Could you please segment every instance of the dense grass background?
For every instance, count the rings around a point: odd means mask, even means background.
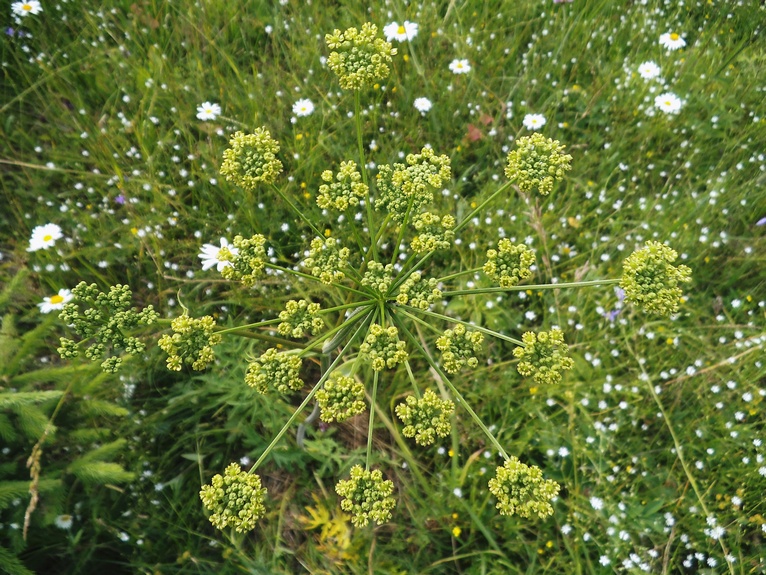
[[[2,36],[0,98],[0,281],[4,284],[0,416],[0,569],[18,573],[272,573],[765,573],[766,569],[764,426],[765,227],[756,225],[766,214],[766,57],[762,1],[520,2],[371,2],[368,10],[353,2],[206,2],[164,1],[81,3],[61,1],[16,25],[8,5],[1,9]],[[299,224],[269,189],[248,198],[218,175],[222,152],[232,131],[265,125],[282,145],[283,189],[320,222],[342,234],[344,223],[323,219],[314,201],[321,171],[355,156],[353,101],[325,66],[324,33],[371,21],[379,26],[406,19],[419,23],[418,36],[400,45],[390,79],[363,96],[365,141],[371,163],[389,163],[428,144],[451,157],[455,177],[439,207],[462,216],[503,181],[503,161],[528,112],[546,116],[543,135],[560,139],[575,158],[570,176],[542,206],[546,246],[529,224],[529,208],[515,195],[504,199],[461,235],[454,271],[481,266],[486,248],[501,236],[526,239],[552,263],[538,271],[540,281],[618,277],[623,259],[648,238],[669,242],[695,274],[679,318],[659,321],[625,308],[612,322],[603,314],[618,305],[612,288],[468,298],[452,305],[451,312],[509,333],[560,325],[575,348],[576,367],[558,387],[537,389],[519,377],[504,346],[489,346],[487,363],[460,381],[462,391],[507,448],[563,484],[554,518],[539,522],[500,517],[485,485],[498,462],[478,429],[460,414],[452,440],[428,449],[405,447],[392,423],[394,399],[383,411],[375,445],[397,486],[398,506],[390,525],[355,530],[339,511],[333,486],[365,449],[366,420],[311,430],[303,450],[290,438],[259,471],[269,489],[268,515],[250,536],[230,540],[207,523],[197,495],[200,486],[232,460],[256,459],[294,408],[288,403],[260,395],[242,384],[246,356],[263,350],[250,340],[226,339],[213,370],[170,375],[156,349],[115,378],[99,375],[88,366],[62,364],[54,351],[61,326],[34,304],[79,280],[130,284],[140,305],[153,303],[163,315],[178,315],[180,301],[197,315],[214,314],[223,326],[277,311],[291,295],[268,283],[256,297],[200,269],[197,256],[201,244],[259,231],[287,257],[304,248]],[[43,450],[39,503],[25,544],[21,533],[29,497],[27,461],[64,389],[68,391]],[[61,226],[67,239],[50,251],[25,252],[32,227],[51,222]],[[123,470],[120,483],[84,476],[77,462],[99,445],[97,458]],[[652,114],[655,95],[671,90],[685,101],[679,115]],[[223,115],[210,123],[196,120],[196,107],[206,100],[221,103]],[[657,43],[661,32],[680,32],[688,46],[669,53]],[[661,80],[643,81],[636,68],[649,59],[661,65]],[[293,118],[292,105],[298,98],[311,98],[317,109],[309,117]],[[471,73],[454,76],[447,66],[456,57],[470,60]],[[435,105],[423,116],[412,105],[423,95]],[[54,526],[60,515],[74,516],[70,530]],[[417,461],[421,477],[401,465]],[[715,526],[726,529],[721,540],[710,537]],[[44,390],[50,396],[15,396]],[[393,398],[405,387],[393,381]]]

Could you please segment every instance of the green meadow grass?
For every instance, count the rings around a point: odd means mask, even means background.
[[[0,274],[3,323],[0,342],[0,569],[12,573],[459,573],[463,574],[766,573],[765,319],[766,181],[766,8],[758,1],[503,1],[355,2],[165,1],[82,3],[59,1],[15,24],[7,3],[0,14],[4,31],[0,45]],[[164,317],[211,314],[225,327],[276,312],[293,296],[272,278],[256,296],[202,268],[197,257],[202,244],[260,232],[288,256],[303,251],[302,226],[268,187],[248,197],[217,173],[231,132],[266,126],[282,146],[281,189],[330,234],[342,235],[349,225],[322,215],[315,202],[321,171],[357,159],[353,94],[343,92],[325,63],[324,33],[371,21],[380,27],[407,19],[420,25],[416,37],[397,46],[391,77],[362,95],[366,161],[386,165],[427,145],[451,157],[454,178],[436,204],[460,219],[503,182],[504,159],[517,137],[530,133],[522,123],[526,114],[544,114],[543,135],[562,141],[574,158],[572,172],[541,204],[541,229],[532,229],[531,207],[510,193],[462,232],[453,259],[440,262],[456,272],[481,266],[500,236],[531,243],[541,263],[534,282],[620,277],[622,260],[648,239],[667,242],[694,272],[678,317],[661,320],[621,307],[613,287],[476,296],[449,303],[448,312],[511,335],[560,325],[573,349],[575,366],[556,387],[536,387],[517,373],[509,345],[488,344],[480,368],[460,375],[463,394],[507,449],[563,485],[552,518],[536,521],[498,515],[486,485],[501,459],[460,409],[450,438],[426,449],[403,440],[393,412],[409,383],[394,377],[374,435],[377,456],[396,486],[397,507],[389,524],[358,529],[340,511],[334,485],[364,453],[368,431],[365,418],[310,429],[301,448],[291,431],[259,471],[269,491],[266,516],[247,537],[218,532],[207,521],[197,492],[231,461],[255,461],[298,404],[259,394],[243,384],[246,360],[265,348],[251,339],[226,339],[211,370],[170,374],[155,344],[113,377],[78,362],[62,363],[55,351],[64,327],[35,304],[78,281],[131,285],[137,305],[153,304]],[[21,534],[29,500],[27,459],[44,433],[38,503],[25,542]],[[58,224],[66,237],[51,249],[27,252],[31,230],[46,223]],[[679,114],[664,114],[653,102],[664,91],[684,101]],[[197,105],[218,102],[223,113],[211,122],[196,119]],[[678,32],[686,47],[668,52],[657,41],[664,32]],[[637,69],[646,60],[660,65],[660,78],[645,81]],[[302,97],[314,102],[313,114],[296,118],[291,106]],[[448,69],[453,59],[468,59],[471,71],[457,76]],[[418,96],[430,99],[434,107],[422,115],[412,104]],[[82,470],[95,461],[103,464],[98,478]],[[65,514],[73,517],[69,529],[55,526]],[[434,380],[424,363],[416,377]],[[44,432],[54,409],[56,429]]]

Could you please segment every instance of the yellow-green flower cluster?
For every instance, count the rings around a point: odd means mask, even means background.
[[[443,438],[448,436],[451,430],[451,423],[450,418],[454,411],[454,403],[449,400],[442,400],[429,388],[420,399],[413,396],[406,397],[406,403],[400,404],[396,407],[396,414],[405,426],[401,431],[404,436],[410,438],[414,437],[417,445],[426,446],[433,444],[437,436]]]
[[[548,195],[551,191],[555,182],[563,179],[565,172],[571,169],[571,155],[564,153],[565,147],[559,141],[547,138],[538,133],[519,138],[516,143],[516,148],[508,153],[505,174],[509,179],[513,180],[522,192],[530,192],[536,189],[542,195]]]
[[[513,350],[515,356],[520,359],[516,370],[523,376],[532,376],[537,384],[554,384],[560,382],[562,378],[561,372],[571,369],[574,365],[573,359],[568,356],[569,348],[564,342],[563,332],[559,328],[554,328],[548,332],[541,332],[537,334],[528,331],[521,337],[525,347],[518,347]]]
[[[85,350],[84,355],[92,361],[103,360],[101,364],[102,370],[109,373],[117,372],[123,361],[116,355],[106,356],[110,349],[113,353],[122,352],[133,355],[145,351],[145,344],[133,336],[126,335],[125,332],[139,325],[151,325],[159,316],[150,305],[140,311],[131,307],[132,293],[128,286],[118,284],[110,287],[108,293],[101,292],[96,285],[80,282],[72,291],[72,300],[63,307],[58,317],[82,339],[94,341]],[[73,359],[79,355],[79,343],[62,336],[58,352],[63,359]],[[80,311],[81,304],[84,309]]]
[[[397,51],[392,45],[381,38],[376,37],[378,29],[374,24],[364,23],[360,31],[353,27],[343,32],[337,29],[332,33],[325,36],[326,43],[331,52],[326,63],[338,77],[342,89],[352,90],[371,85],[389,76],[390,70],[388,64],[392,63],[392,56],[396,55]]]
[[[483,334],[477,331],[468,331],[463,324],[459,324],[452,330],[445,330],[444,334],[436,340],[436,346],[442,353],[442,364],[446,372],[453,374],[458,372],[462,367],[466,366],[474,368],[478,365],[478,359],[473,355],[477,352],[481,350],[484,337]]]
[[[420,154],[410,154],[405,158],[406,164],[395,163],[393,167],[386,165],[380,166],[377,178],[378,197],[375,203],[375,208],[380,209],[384,207],[390,214],[393,220],[400,223],[404,220],[408,210],[412,213],[419,213],[422,208],[433,201],[433,191],[443,187],[451,178],[451,162],[449,157],[445,155],[437,156],[431,148],[423,147]]]
[[[252,135],[239,131],[232,135],[229,142],[230,147],[224,151],[220,173],[229,181],[248,191],[253,191],[259,183],[270,184],[274,182],[282,170],[282,163],[275,157],[280,149],[279,143],[271,137],[269,131],[260,126]]]
[[[316,335],[325,325],[319,314],[321,308],[320,304],[301,299],[300,301],[292,300],[288,301],[284,310],[279,313],[279,319],[283,321],[278,326],[278,331],[281,335],[295,338],[299,338],[310,332],[312,335]]]
[[[364,401],[364,385],[351,376],[338,375],[332,377],[325,383],[323,388],[315,394],[321,411],[320,419],[328,424],[334,421],[342,422],[356,415],[364,412],[366,408]]]
[[[446,215],[442,217],[429,212],[418,214],[414,219],[413,224],[418,233],[413,239],[411,243],[411,247],[414,252],[419,253],[431,252],[442,249],[448,249],[455,237],[454,228],[456,224],[455,218],[451,215]]]
[[[224,278],[235,281],[241,281],[246,287],[252,287],[264,274],[267,257],[265,247],[266,239],[262,234],[257,234],[247,239],[237,234],[231,244],[239,251],[235,254],[227,247],[222,247],[218,254],[219,261],[228,261],[231,265],[224,267],[221,273]]]
[[[213,331],[215,327],[215,321],[210,315],[198,319],[190,318],[186,312],[171,322],[172,335],[166,334],[161,337],[158,342],[159,347],[168,354],[167,363],[167,369],[174,371],[181,371],[183,363],[190,364],[193,370],[201,371],[216,359],[212,347],[221,342],[221,336]]]
[[[335,238],[330,237],[325,239],[315,238],[310,245],[309,257],[304,260],[302,264],[309,272],[312,275],[319,278],[323,283],[328,284],[343,280],[345,275],[342,269],[348,265],[348,259],[350,255],[349,248],[341,247],[339,243]]]
[[[623,263],[623,272],[620,286],[625,292],[625,300],[640,307],[647,313],[667,316],[677,312],[682,292],[679,284],[691,281],[691,269],[684,265],[675,266],[671,264],[677,259],[677,252],[668,246],[656,241],[647,241],[645,247],[632,253]]]
[[[245,382],[262,394],[266,394],[270,387],[282,394],[300,390],[304,384],[299,375],[302,364],[301,359],[297,356],[279,352],[274,348],[270,348],[257,359],[249,363],[245,378]]]
[[[350,207],[358,206],[361,199],[367,198],[369,191],[368,186],[362,182],[362,176],[357,170],[357,164],[353,161],[341,162],[340,169],[336,175],[329,170],[322,172],[321,177],[324,182],[319,188],[319,193],[316,200],[319,207],[325,209],[335,209],[343,212]]]
[[[409,305],[426,311],[434,301],[442,298],[442,292],[437,287],[439,281],[434,278],[423,279],[421,272],[417,271],[409,276],[401,285],[396,300],[400,305]]]
[[[212,512],[209,519],[213,526],[222,530],[229,526],[241,534],[254,529],[257,520],[265,514],[264,500],[268,490],[262,486],[260,477],[255,474],[249,474],[242,470],[237,463],[231,463],[226,469],[223,476],[218,474],[213,477],[210,485],[203,485],[199,494],[205,508]]]
[[[369,265],[361,281],[362,285],[369,286],[381,294],[385,295],[393,281],[394,266],[391,264],[384,265],[378,262],[372,261],[367,264]]]
[[[380,371],[385,368],[391,369],[408,359],[408,354],[405,348],[405,342],[399,340],[397,327],[393,326],[385,328],[378,324],[372,324],[364,341],[360,348],[360,352],[369,359],[372,369],[376,371]]]
[[[343,498],[341,502],[341,509],[351,514],[352,524],[357,527],[365,527],[371,519],[379,525],[389,520],[396,503],[392,495],[394,487],[393,482],[389,480],[383,480],[381,470],[365,470],[359,465],[355,465],[350,472],[350,479],[338,481],[335,492]]]
[[[557,482],[543,479],[541,470],[535,466],[530,467],[520,462],[518,458],[511,456],[504,465],[497,468],[496,476],[488,482],[490,491],[498,500],[496,506],[500,514],[509,516],[516,514],[523,518],[529,518],[535,516],[541,519],[553,514],[553,509],[550,501],[558,494],[560,487]]]
[[[520,280],[530,278],[532,274],[530,267],[535,263],[535,253],[524,244],[513,245],[509,239],[504,238],[499,241],[497,250],[489,248],[487,255],[488,260],[483,267],[483,271],[492,280],[499,283],[501,288],[509,288],[518,284]]]

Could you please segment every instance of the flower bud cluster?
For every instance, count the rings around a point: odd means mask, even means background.
[[[348,259],[350,255],[349,248],[341,247],[339,243],[335,238],[330,237],[326,239],[316,238],[311,242],[310,246],[309,257],[302,262],[303,267],[307,269],[311,275],[319,278],[323,283],[328,284],[342,280],[346,276],[342,270],[348,265]]]
[[[442,292],[437,287],[439,281],[434,278],[423,279],[421,272],[417,271],[409,276],[401,285],[396,300],[400,305],[409,305],[426,311],[434,301],[442,298]]]
[[[390,264],[384,265],[378,262],[372,261],[368,263],[368,267],[361,281],[362,285],[368,286],[384,296],[387,292],[393,280],[394,265]]]
[[[84,351],[85,356],[92,361],[102,360],[101,367],[105,372],[115,373],[121,365],[122,361],[118,356],[106,354],[123,352],[131,355],[143,352],[146,346],[136,338],[125,333],[139,325],[150,325],[156,321],[159,316],[150,305],[140,311],[131,307],[132,293],[128,286],[120,285],[111,286],[108,293],[101,292],[96,285],[80,282],[72,291],[73,299],[62,307],[59,318],[83,340],[94,340]],[[74,340],[62,337],[58,351],[63,359],[72,359],[79,355],[79,344]]]
[[[226,469],[223,476],[218,474],[213,477],[210,485],[205,485],[201,488],[200,497],[205,508],[212,512],[209,519],[213,526],[222,530],[229,526],[239,533],[244,533],[253,529],[257,520],[265,514],[264,500],[268,490],[262,486],[260,477],[255,474],[249,474],[241,469],[237,463],[231,463]]]
[[[222,247],[218,254],[219,260],[228,262],[232,265],[225,266],[221,272],[223,277],[229,280],[240,281],[247,287],[252,287],[263,276],[267,259],[267,254],[265,248],[266,239],[262,234],[257,234],[248,239],[246,239],[239,235],[235,236],[232,245],[236,250],[232,250],[227,247]]]
[[[342,422],[365,411],[366,407],[364,400],[365,389],[363,384],[352,377],[341,375],[331,377],[325,384],[323,388],[315,394],[321,411],[320,419],[330,424],[334,421]]]
[[[540,469],[535,466],[530,467],[520,462],[518,458],[512,456],[501,466],[497,468],[495,477],[489,481],[489,490],[498,500],[496,506],[501,515],[512,515],[517,514],[523,518],[529,518],[535,516],[541,519],[553,514],[553,508],[550,502],[558,494],[560,487],[558,483],[552,480],[545,480]]]
[[[543,197],[551,192],[554,182],[562,180],[566,171],[571,169],[571,155],[564,153],[565,147],[559,141],[547,138],[538,133],[534,133],[530,136],[525,136],[518,139],[516,143],[516,148],[508,153],[505,174],[509,179],[513,180],[522,192],[530,192],[536,189]]]
[[[360,347],[360,353],[369,358],[372,369],[376,371],[380,371],[385,368],[391,369],[408,359],[405,342],[398,339],[398,331],[395,326],[383,327],[378,324],[372,324],[370,327],[364,342]]]
[[[684,265],[675,266],[671,264],[677,259],[677,252],[668,246],[656,241],[647,241],[644,248],[636,251],[624,261],[622,278],[620,284],[625,293],[625,300],[640,307],[647,313],[667,316],[677,312],[682,292],[679,284],[691,281],[691,269]]]
[[[520,280],[530,278],[532,274],[530,267],[535,263],[535,253],[524,244],[513,245],[509,239],[504,238],[499,241],[497,250],[489,248],[487,255],[488,260],[483,267],[483,271],[492,281],[498,282],[501,288],[509,288],[518,284]]]
[[[338,481],[335,489],[338,495],[344,498],[341,502],[341,509],[352,514],[352,524],[357,527],[365,527],[371,519],[379,525],[389,520],[396,503],[392,495],[394,487],[393,482],[389,480],[383,480],[381,470],[364,470],[361,466],[357,465],[350,470],[350,479]]]
[[[296,338],[300,338],[309,332],[315,336],[325,325],[319,314],[321,308],[320,304],[301,299],[300,301],[292,300],[288,301],[284,310],[279,313],[279,319],[283,321],[278,326],[278,331],[281,335]]]
[[[249,363],[245,378],[246,384],[254,388],[261,394],[266,394],[271,387],[281,394],[286,394],[292,391],[299,391],[305,383],[300,379],[300,372],[302,365],[301,359],[297,356],[279,352],[274,348],[270,348],[257,359]]]
[[[413,239],[411,243],[411,247],[414,252],[419,253],[431,252],[442,249],[449,249],[455,236],[454,230],[456,223],[455,218],[451,215],[446,215],[442,217],[429,212],[418,214],[414,219],[413,224],[418,233]]]
[[[183,363],[190,364],[194,370],[201,371],[214,361],[215,357],[212,347],[221,342],[221,336],[213,331],[215,327],[215,321],[210,315],[198,319],[190,318],[186,312],[171,322],[172,335],[166,334],[161,337],[158,342],[159,347],[168,354],[167,363],[167,369],[174,371],[181,371]]]
[[[568,356],[569,348],[564,342],[563,332],[559,328],[554,328],[548,332],[541,332],[537,334],[530,332],[523,333],[522,339],[525,347],[518,347],[513,350],[514,355],[520,359],[517,369],[522,376],[532,376],[537,384],[554,384],[560,382],[562,378],[561,372],[571,369],[574,365],[573,359]]]
[[[429,388],[420,399],[409,395],[403,404],[399,404],[396,408],[396,414],[405,426],[401,431],[404,436],[410,438],[414,437],[417,444],[423,446],[428,446],[434,443],[437,436],[443,438],[448,436],[451,430],[451,416],[454,412],[454,403],[449,400],[442,400]]]
[[[456,373],[465,366],[475,368],[478,364],[478,359],[473,355],[477,352],[481,350],[484,337],[483,334],[477,331],[468,331],[463,324],[459,324],[452,330],[445,330],[444,334],[436,340],[436,346],[442,353],[442,364],[446,372],[453,374]]]
[[[367,197],[369,193],[369,187],[362,182],[362,178],[354,161],[341,162],[339,171],[334,178],[331,170],[325,170],[320,176],[325,183],[320,186],[316,202],[321,209],[335,209],[343,212],[350,207],[359,206],[360,200]]]
[[[392,56],[396,55],[397,51],[392,45],[381,38],[376,37],[378,29],[374,24],[364,23],[360,31],[353,27],[343,32],[337,29],[332,33],[325,36],[326,43],[331,52],[327,61],[329,68],[338,76],[341,87],[347,90],[359,89],[372,84],[389,76],[390,70],[388,64],[392,63]]]
[[[259,183],[270,184],[274,182],[282,170],[282,162],[275,157],[280,149],[279,143],[270,137],[270,132],[261,126],[251,134],[246,134],[240,131],[231,136],[229,143],[230,147],[224,151],[220,172],[226,180],[235,184],[248,191],[252,191],[256,189]]]

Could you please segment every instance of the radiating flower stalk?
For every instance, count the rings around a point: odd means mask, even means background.
[[[284,166],[278,158],[279,144],[265,127],[232,136],[220,171],[234,185],[232,193],[249,193],[260,186],[273,191],[304,225],[310,237],[303,261],[291,261],[258,230],[240,230],[231,246],[220,250],[221,275],[247,292],[269,273],[280,273],[282,283],[290,282],[304,299],[288,301],[278,317],[227,329],[216,328],[213,318],[177,317],[160,341],[171,370],[204,369],[215,363],[215,349],[223,336],[244,335],[273,344],[249,361],[245,383],[264,395],[306,394],[302,402],[247,473],[233,463],[200,492],[214,526],[249,531],[268,510],[265,487],[254,474],[311,403],[316,402],[322,421],[331,424],[360,416],[369,409],[368,438],[364,466],[358,463],[336,487],[342,509],[350,513],[355,526],[389,521],[396,502],[393,484],[376,464],[373,442],[378,398],[398,372],[406,372],[414,392],[394,408],[405,437],[423,447],[449,435],[462,409],[505,461],[489,484],[501,514],[543,518],[551,514],[559,485],[543,478],[541,470],[510,456],[458,389],[471,383],[470,371],[486,364],[485,343],[490,338],[514,345],[519,375],[532,377],[536,384],[557,385],[573,365],[563,333],[556,328],[516,337],[443,314],[443,302],[455,297],[526,290],[564,289],[622,284],[627,300],[653,314],[677,313],[681,282],[690,281],[688,268],[672,266],[676,254],[668,247],[653,241],[627,259],[622,279],[524,285],[534,276],[536,255],[530,247],[503,239],[487,247],[483,266],[467,270],[443,269],[433,261],[437,252],[447,255],[466,226],[496,200],[506,198],[512,190],[536,198],[548,196],[570,168],[571,160],[563,145],[538,133],[517,139],[516,148],[508,154],[505,173],[509,181],[492,191],[459,222],[454,214],[442,213],[434,197],[452,180],[451,159],[427,146],[413,152],[401,163],[380,166],[374,181],[368,174],[361,106],[364,91],[387,76],[395,49],[379,37],[375,26],[367,23],[359,30],[352,28],[327,34],[328,66],[337,75],[342,88],[353,91],[356,124],[357,158],[340,158],[314,184],[317,207],[333,218],[350,210],[362,210],[364,226],[347,217],[348,226],[327,237],[319,231],[326,223],[311,216],[320,212],[288,196],[278,183]],[[304,362],[310,359],[323,366],[321,374],[306,393]],[[482,272],[486,280],[476,287],[461,288],[460,276]],[[438,394],[423,381],[430,370],[440,378]],[[431,341],[422,335],[421,327],[435,334]],[[75,343],[61,343],[66,356]],[[126,347],[124,334],[113,348]],[[86,326],[81,335],[88,336],[96,330]],[[72,304],[62,316],[74,317]]]

